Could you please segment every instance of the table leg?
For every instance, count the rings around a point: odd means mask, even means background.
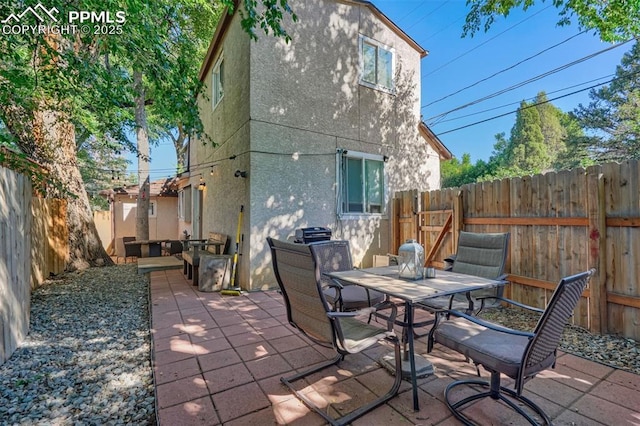
[[[413,405],[414,411],[419,411],[418,390],[417,386],[416,367],[415,362],[413,320],[413,306],[409,302],[405,302],[405,310],[407,317],[407,338],[409,346],[409,359],[411,371],[411,377],[413,397]]]
[[[405,308],[404,317],[402,322],[395,323],[402,326],[402,341],[403,345],[402,374],[404,378],[412,382],[414,410],[419,411],[417,379],[432,374],[434,370],[431,362],[422,356],[415,354],[414,339],[415,339],[414,326],[414,308],[410,302],[405,302]],[[389,353],[380,359],[381,364],[387,369],[397,374],[395,371],[394,353]]]

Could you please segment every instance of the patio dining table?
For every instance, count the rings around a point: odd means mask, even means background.
[[[430,298],[446,296],[478,290],[497,287],[506,284],[506,281],[488,279],[476,276],[438,270],[435,277],[416,280],[400,279],[397,265],[357,270],[352,270],[328,273],[328,275],[341,281],[384,293],[388,296],[399,299],[405,303],[405,317],[401,324],[405,329],[408,346],[408,352],[407,356],[410,364],[410,375],[413,391],[413,407],[415,411],[419,411],[416,365],[414,346],[414,309],[417,304]],[[394,374],[402,374],[400,371]]]

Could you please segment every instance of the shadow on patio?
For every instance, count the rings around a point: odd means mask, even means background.
[[[158,424],[163,425],[238,425],[291,424],[322,425],[325,421],[297,400],[279,380],[281,376],[332,357],[334,352],[312,344],[288,325],[282,298],[276,291],[245,293],[241,296],[222,296],[218,293],[201,293],[187,281],[180,270],[151,272],[152,331]],[[640,376],[593,362],[568,354],[560,354],[555,370],[548,370],[526,385],[525,393],[544,408],[556,424],[588,425],[611,424],[640,424]],[[399,396],[354,422],[363,425],[419,424],[448,425],[459,424],[443,403],[444,387],[453,380],[475,374],[475,367],[465,362],[464,357],[437,346],[428,357],[435,366],[435,374],[419,380],[420,390],[420,411],[413,412],[410,382],[403,382]],[[350,356],[337,368],[325,370],[323,376],[309,380],[307,390],[317,404],[342,413],[350,411],[375,395],[387,390],[394,378],[375,361],[383,354],[379,350]],[[499,409],[484,401],[466,409],[481,424],[515,424],[516,418],[509,410]],[[416,351],[426,355],[426,344],[422,338],[416,345]]]

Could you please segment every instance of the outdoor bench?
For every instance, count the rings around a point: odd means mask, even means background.
[[[193,280],[193,286],[198,285],[200,258],[202,254],[212,254],[219,255],[227,252],[229,245],[229,237],[225,234],[210,232],[208,239],[192,240],[186,240],[185,246],[189,249],[182,252],[183,266],[183,273],[187,275],[187,278]]]

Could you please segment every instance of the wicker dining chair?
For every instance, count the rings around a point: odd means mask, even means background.
[[[289,323],[316,344],[335,350],[336,356],[332,359],[291,376],[280,379],[298,398],[332,425],[343,425],[348,424],[394,397],[398,392],[403,375],[397,373],[389,392],[337,419],[318,407],[305,393],[296,390],[293,383],[341,362],[346,355],[358,353],[384,340],[393,343],[395,350],[395,371],[401,371],[400,343],[393,329],[397,307],[388,302],[359,311],[335,312],[325,297],[322,287],[320,269],[311,251],[311,245],[293,243],[267,238],[271,251],[273,268],[277,282],[284,299]],[[386,328],[369,324],[355,317],[366,316],[386,308],[390,309]]]
[[[559,283],[533,332],[525,332],[504,327],[458,311],[449,311],[447,316],[436,316],[436,323],[429,333],[428,352],[432,350],[434,343],[438,343],[464,355],[477,365],[482,365],[490,374],[490,381],[471,379],[458,380],[448,385],[444,392],[446,404],[455,417],[467,425],[477,424],[462,411],[471,403],[488,397],[492,399],[501,401],[514,410],[531,424],[551,424],[550,418],[537,404],[523,395],[524,384],[542,371],[555,366],[556,352],[565,326],[595,270],[591,270],[564,278]],[[453,390],[461,386],[489,389],[483,392],[469,394],[468,389],[463,393],[466,397],[453,401]],[[501,374],[515,380],[513,389],[501,386]],[[479,404],[474,404],[474,409],[480,409]],[[500,298],[503,302],[509,299]]]

